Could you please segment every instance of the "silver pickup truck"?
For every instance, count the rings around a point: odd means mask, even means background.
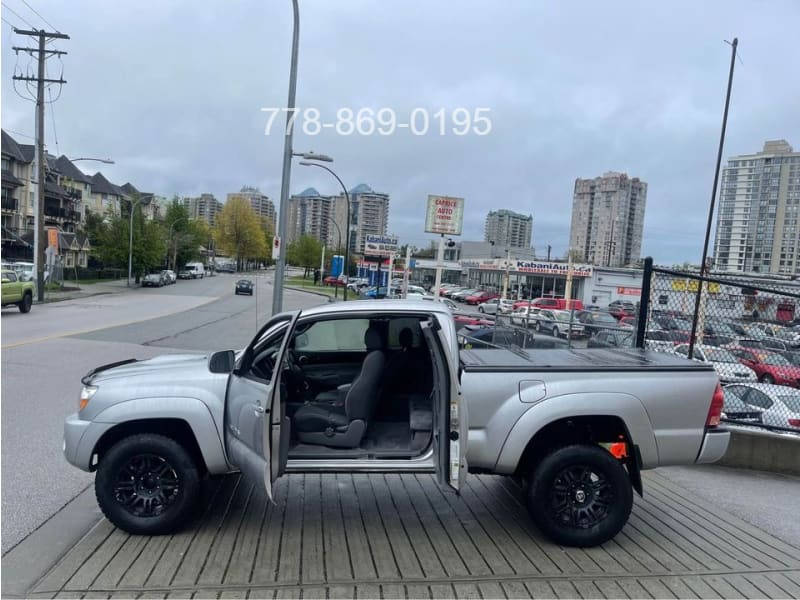
[[[84,471],[96,471],[95,490],[101,510],[116,526],[135,534],[160,534],[174,531],[193,515],[202,476],[239,471],[270,495],[274,480],[286,472],[435,472],[441,485],[458,491],[468,471],[514,476],[525,483],[529,514],[546,535],[565,545],[592,546],[612,538],[627,523],[635,490],[642,494],[641,470],[660,466],[713,462],[724,456],[730,436],[719,424],[723,395],[711,366],[645,350],[546,350],[523,352],[490,349],[460,351],[450,310],[435,303],[386,300],[341,303],[273,316],[243,351],[222,351],[207,355],[173,355],[101,366],[84,376],[78,411],[65,420],[65,459]]]

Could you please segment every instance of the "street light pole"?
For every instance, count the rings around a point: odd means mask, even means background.
[[[129,234],[129,250],[128,273],[127,287],[131,288],[132,268],[132,254],[133,232],[133,218],[135,207],[136,206],[140,205],[141,198],[136,201],[130,200],[130,211]]]
[[[306,161],[301,161],[299,164],[303,166],[313,166],[321,168],[327,171],[336,178],[343,190],[346,202],[346,221],[344,266],[345,274],[345,287],[343,293],[343,300],[347,301],[348,290],[347,285],[347,281],[349,274],[350,231],[351,218],[350,199],[349,194],[345,185],[337,174],[331,169],[318,163]]]
[[[289,188],[291,172],[293,125],[296,91],[299,33],[299,11],[298,0],[292,0],[293,10],[293,32],[288,99],[287,106],[287,116],[284,144],[283,167],[277,236],[280,244],[278,258],[276,264],[273,294],[272,315],[276,314],[282,311],[282,302],[286,255],[284,247],[286,236]]]

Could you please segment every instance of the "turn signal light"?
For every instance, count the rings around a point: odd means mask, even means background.
[[[81,391],[79,403],[79,411],[82,411],[88,404],[90,400],[96,392],[98,388],[94,386],[84,386]]]

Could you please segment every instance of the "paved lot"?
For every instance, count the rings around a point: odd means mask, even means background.
[[[429,475],[291,475],[278,480],[274,505],[267,501],[237,475],[208,482],[206,511],[190,529],[173,536],[148,538],[126,535],[103,520],[28,592],[30,597],[158,597],[162,598],[327,597],[415,598],[420,597],[646,597],[800,597],[800,548],[782,541],[707,502],[657,473],[646,473],[646,498],[637,500],[630,523],[616,539],[597,549],[562,548],[547,541],[534,528],[521,502],[519,488],[505,477],[472,476],[461,498],[441,492]]]

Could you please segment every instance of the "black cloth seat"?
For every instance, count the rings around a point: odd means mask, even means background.
[[[359,446],[379,398],[386,360],[382,337],[378,329],[370,326],[365,333],[365,343],[367,352],[358,375],[346,392],[343,405],[339,402],[330,403],[316,402],[305,404],[298,409],[294,416],[294,428],[300,441],[306,443],[348,448],[354,448]]]

